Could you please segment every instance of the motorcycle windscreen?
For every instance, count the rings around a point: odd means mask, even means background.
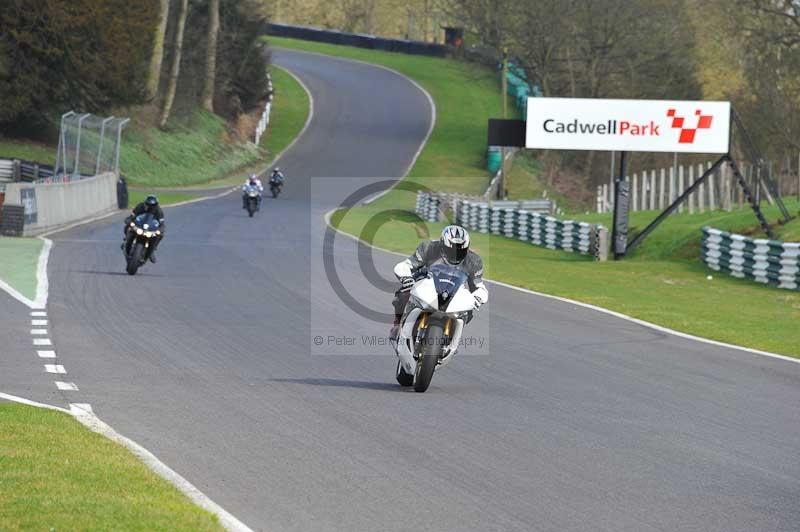
[[[442,264],[438,264],[431,267],[430,271],[438,296],[439,310],[445,310],[451,299],[461,286],[467,282],[468,276],[461,270],[452,266]]]

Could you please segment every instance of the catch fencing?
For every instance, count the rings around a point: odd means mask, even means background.
[[[764,239],[753,239],[742,235],[734,234],[704,226],[701,249],[701,258],[710,269],[730,274],[735,277],[748,279],[786,289],[796,290],[800,289],[800,243],[788,243]]]
[[[73,180],[109,172],[119,174],[119,162],[122,130],[129,122],[128,118],[108,117],[100,117],[89,113],[81,114],[70,111],[62,116],[56,162],[53,181],[60,182]]]
[[[670,204],[711,166],[711,161],[701,164],[679,165],[633,173],[625,177],[625,181],[630,182],[630,211],[662,210]],[[720,209],[729,211],[735,208],[743,208],[746,203],[742,189],[738,186],[729,165],[721,165],[707,180],[696,189],[678,209],[679,213],[687,212],[691,213]],[[782,167],[766,161],[760,168],[751,164],[741,164],[741,172],[758,202],[763,198],[770,204],[774,204],[772,194],[761,176],[771,176],[781,194],[797,193],[800,200],[800,170],[796,174],[792,173],[792,158],[787,158]],[[598,213],[613,213],[614,192],[613,179],[608,184],[598,185],[596,196],[596,209]],[[800,168],[800,155],[796,164]],[[773,173],[773,165],[776,169]]]
[[[449,208],[455,213],[456,223],[474,231],[513,238],[551,249],[592,255],[599,260],[607,260],[608,238],[608,230],[600,225],[568,220],[561,220],[535,210],[553,209],[549,200],[506,201],[488,202],[460,199],[453,201],[438,194],[432,194],[420,191],[417,196],[416,213],[425,220],[432,222],[440,221],[445,210]]]

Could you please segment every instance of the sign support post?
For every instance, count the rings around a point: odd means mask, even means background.
[[[627,152],[623,151],[620,154],[619,171],[614,181],[614,202],[612,236],[613,255],[615,260],[625,256],[627,249],[627,240],[629,223],[629,218],[630,184],[625,181],[627,158]]]

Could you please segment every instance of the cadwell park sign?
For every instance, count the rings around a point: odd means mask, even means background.
[[[529,98],[527,112],[525,148],[536,149],[626,151],[701,153],[729,153],[731,110],[729,102],[650,100],[587,99],[572,98]]]

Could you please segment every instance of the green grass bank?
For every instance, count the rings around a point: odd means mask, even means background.
[[[224,531],[215,516],[196,506],[175,488],[149,470],[127,450],[105,438],[88,430],[68,414],[0,401],[0,527],[4,530],[129,530]]]

